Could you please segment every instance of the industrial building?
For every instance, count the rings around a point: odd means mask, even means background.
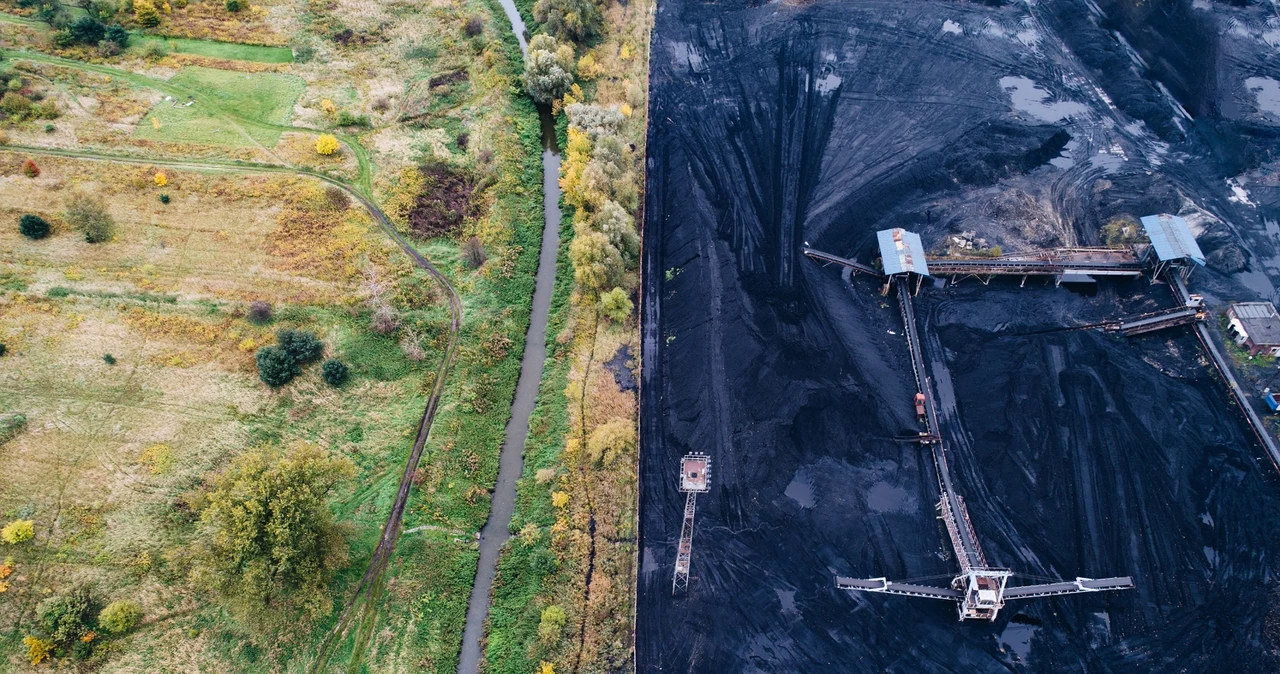
[[[1232,304],[1228,309],[1227,314],[1229,321],[1228,330],[1236,343],[1248,349],[1251,355],[1266,354],[1280,356],[1280,314],[1271,302],[1247,302]]]

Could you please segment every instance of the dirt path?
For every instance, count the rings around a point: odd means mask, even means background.
[[[547,110],[540,110],[543,133],[543,162],[544,228],[531,313],[519,378],[501,452],[499,471],[488,520],[480,533],[478,568],[468,606],[457,672],[461,674],[477,674],[483,656],[484,626],[489,610],[491,588],[496,576],[497,561],[503,546],[510,537],[510,524],[514,510],[517,482],[522,472],[524,447],[541,380],[546,354],[546,331],[554,286],[561,219],[559,179],[560,157],[556,144],[554,125]],[[500,0],[523,52],[526,48],[524,23],[511,0]]]

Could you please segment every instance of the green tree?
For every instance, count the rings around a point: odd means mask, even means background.
[[[19,230],[22,235],[28,238],[35,240],[43,239],[49,235],[51,229],[49,223],[39,216],[31,214],[23,214],[19,220]]]
[[[560,39],[583,43],[599,34],[603,24],[603,19],[600,11],[594,0],[538,0],[534,6],[534,17],[551,34]]]
[[[614,247],[619,251],[625,264],[629,264],[637,260],[639,255],[641,240],[633,224],[634,219],[625,209],[616,202],[610,199],[604,202],[599,211],[595,213],[592,220],[593,228],[607,236]]]
[[[574,278],[576,283],[588,293],[588,299],[594,299],[603,289],[614,287],[620,284],[624,268],[621,256],[605,234],[597,232],[581,232],[575,236],[570,246],[569,255],[574,267]]]
[[[255,358],[259,376],[262,381],[269,386],[274,388],[285,385],[295,377],[299,372],[297,361],[281,348],[274,346],[264,346],[256,351]]]
[[[120,634],[130,631],[141,619],[142,611],[136,602],[127,599],[114,601],[106,606],[98,615],[98,625],[103,629],[114,634]]]
[[[222,596],[229,606],[251,620],[266,620],[300,613],[310,620],[325,615],[333,608],[328,587],[334,573],[347,564],[347,527],[336,522],[326,500],[332,491],[355,472],[351,462],[343,458],[334,458],[315,444],[298,442],[283,453],[272,447],[253,449],[238,457],[229,471],[218,477],[201,512],[200,521],[204,535],[195,571],[196,579]]]
[[[100,200],[85,194],[74,194],[65,201],[65,216],[68,223],[83,233],[86,241],[90,243],[98,243],[110,240],[114,235],[114,221]]]
[[[277,342],[282,350],[290,356],[299,365],[309,363],[320,358],[324,350],[324,344],[313,332],[300,330],[281,329],[277,331]]]
[[[73,589],[66,594],[48,598],[41,602],[37,610],[38,626],[50,640],[59,646],[66,647],[74,644],[89,631],[96,609],[95,602],[89,589],[82,586]]]
[[[524,75],[526,90],[534,100],[543,103],[548,103],[563,96],[573,84],[573,49],[568,45],[559,45],[553,37],[546,35],[537,35],[530,41],[527,55],[525,59],[525,71]]]
[[[68,25],[67,30],[74,43],[94,45],[103,40],[107,29],[105,25],[91,16],[82,16]]]
[[[340,387],[349,379],[349,369],[347,365],[339,360],[335,359],[329,359],[323,363],[322,370],[322,376],[326,383],[334,387]]]
[[[624,290],[616,287],[600,296],[601,309],[610,320],[620,323],[626,320],[632,313],[634,306]]]
[[[630,420],[618,418],[610,421],[594,429],[589,436],[587,442],[588,455],[594,463],[613,464],[619,457],[629,454],[634,451],[637,443],[637,436],[635,426]]]

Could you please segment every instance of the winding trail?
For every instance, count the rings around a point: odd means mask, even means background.
[[[458,674],[478,674],[483,656],[486,623],[500,552],[510,537],[510,525],[514,511],[518,480],[522,474],[524,448],[542,377],[546,356],[546,332],[555,281],[561,220],[559,179],[560,160],[553,119],[548,109],[538,107],[542,125],[544,226],[529,324],[520,372],[500,457],[499,471],[488,519],[479,536],[479,562],[467,610],[457,670]],[[512,0],[499,0],[511,24],[522,53],[527,54],[524,23]]]

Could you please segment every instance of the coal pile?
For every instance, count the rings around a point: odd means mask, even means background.
[[[804,244],[871,263],[876,229],[905,226],[939,249],[961,232],[1009,252],[1047,246],[1100,244],[1100,227],[1114,217],[1170,212],[1188,217],[1216,268],[1198,270],[1190,285],[1217,307],[1232,299],[1273,298],[1280,278],[1280,132],[1280,24],[1269,4],[1210,2],[821,2],[800,5],[672,0],[659,5],[652,50],[642,358],[641,558],[636,657],[640,672],[1271,672],[1280,670],[1280,605],[1272,562],[1280,551],[1280,481],[1186,327],[1135,339],[1061,328],[1172,306],[1170,290],[1149,280],[1105,281],[1086,293],[1035,280],[924,284],[916,304],[931,377],[937,385],[956,481],[990,561],[1035,579],[1133,575],[1136,591],[1010,602],[993,624],[959,623],[949,602],[837,592],[834,575],[947,582],[957,567],[934,509],[939,494],[928,449],[893,439],[915,431],[913,378],[896,305],[873,281],[821,267],[799,254]],[[711,455],[711,492],[700,497],[689,596],[671,597],[671,577],[684,499],[676,490],[677,459],[691,450]]]

